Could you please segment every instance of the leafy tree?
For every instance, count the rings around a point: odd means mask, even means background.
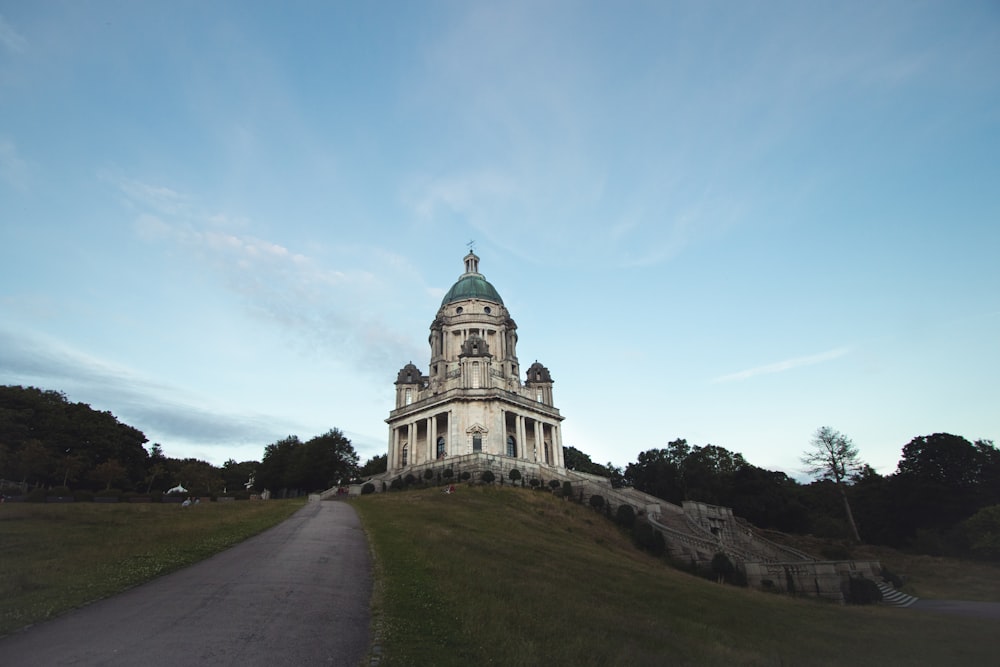
[[[495,481],[495,477],[494,473],[489,470],[487,470],[482,473],[480,480],[486,483],[490,484]]]
[[[571,470],[598,475],[606,477],[610,477],[610,472],[608,468],[592,461],[590,456],[571,446],[564,446],[563,451],[565,467]]]
[[[132,486],[141,483],[146,475],[147,452],[142,446],[147,440],[140,431],[120,422],[109,412],[100,412],[83,403],[72,403],[60,392],[17,386],[0,386],[0,442],[4,442],[7,458],[5,469],[13,469],[19,475],[29,474],[33,483],[43,485],[67,484],[72,478],[92,480],[95,466],[113,459],[126,469],[126,479],[120,480]]]
[[[296,495],[301,491],[325,490],[355,477],[357,472],[358,457],[349,439],[338,429],[331,430],[302,444],[297,436],[291,436],[265,447],[264,456],[255,474],[255,487],[280,490],[281,495]]]
[[[737,515],[760,527],[800,533],[808,531],[809,526],[809,514],[802,500],[802,490],[799,484],[782,472],[767,470],[748,464],[734,472],[729,478],[728,504]]]
[[[111,459],[100,464],[93,469],[92,476],[95,480],[105,484],[104,490],[110,490],[114,482],[121,481],[125,479],[127,472],[125,468],[115,459]]]
[[[380,454],[382,455],[373,456],[359,469],[358,474],[361,477],[370,477],[387,471],[387,454]]]
[[[37,486],[41,486],[50,479],[51,472],[54,467],[55,461],[42,441],[33,439],[27,441],[14,458],[15,463],[14,468],[23,483],[33,483]]]
[[[680,438],[667,443],[666,447],[659,449],[652,449],[639,453],[638,460],[625,466],[625,481],[627,485],[673,503],[680,504],[685,498],[682,468],[684,460],[691,452],[691,447],[685,439]]]
[[[680,463],[680,478],[684,499],[701,501],[713,504],[732,505],[731,493],[733,476],[740,470],[748,465],[741,454],[731,452],[721,447],[709,445],[703,447],[694,446]]]
[[[508,476],[512,483],[515,483],[521,479],[522,477],[521,473],[515,468],[513,468],[509,471]]]
[[[259,464],[257,461],[249,461],[237,462],[230,457],[223,465],[220,471],[223,483],[223,490],[228,493],[240,492],[244,491],[249,480],[255,475],[255,471]]]
[[[301,446],[301,442],[297,436],[291,435],[265,447],[264,454],[259,468],[255,477],[255,487],[260,490],[269,489],[276,492],[293,488],[290,484],[291,469],[294,451]]]
[[[846,490],[847,483],[852,475],[860,470],[862,466],[858,450],[851,440],[834,429],[824,426],[817,430],[811,442],[812,448],[803,453],[802,461],[807,467],[807,472],[822,479],[828,479],[834,482],[841,497],[853,539],[859,543],[861,539],[851,509]]]
[[[920,527],[944,529],[972,515],[981,507],[996,503],[998,491],[996,484],[1000,476],[1000,455],[989,441],[979,441],[974,445],[962,437],[946,433],[937,433],[914,438],[904,447],[897,470],[898,490],[902,501],[914,514],[914,519],[923,522],[923,526],[912,525],[913,531]]]
[[[995,505],[978,510],[976,514],[962,522],[961,529],[965,536],[971,553],[976,557],[993,560],[1000,560],[1000,505]]]
[[[623,469],[619,466],[615,466],[610,460],[605,466],[608,472],[608,478],[611,484],[612,488],[623,488],[626,484]]]

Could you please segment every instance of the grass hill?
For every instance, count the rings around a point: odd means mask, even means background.
[[[797,665],[994,664],[1000,645],[995,621],[948,616],[909,609],[851,607],[719,585],[678,571],[633,547],[628,536],[593,510],[540,492],[511,488],[461,487],[452,496],[435,489],[365,496],[355,502],[374,548],[379,585],[376,592],[375,613],[381,665],[756,665]]]

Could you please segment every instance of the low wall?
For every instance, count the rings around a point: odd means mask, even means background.
[[[876,561],[796,561],[794,562],[748,562],[744,563],[748,586],[765,590],[773,590],[782,593],[824,598],[843,603],[844,599],[843,587],[850,577],[863,577],[876,582],[881,571],[880,563]]]

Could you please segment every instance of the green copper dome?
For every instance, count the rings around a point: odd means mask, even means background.
[[[449,303],[467,299],[479,299],[494,302],[502,305],[503,301],[494,287],[480,274],[465,274],[454,284],[444,297],[441,304],[443,306]]]

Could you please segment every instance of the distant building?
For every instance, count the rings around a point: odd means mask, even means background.
[[[523,384],[516,352],[517,327],[496,290],[478,270],[479,258],[471,251],[464,259],[466,269],[445,296],[430,329],[430,362],[426,376],[412,361],[399,371],[396,381],[396,404],[389,416],[388,473],[412,466],[477,453],[487,454],[560,468],[564,468],[560,422],[564,419],[553,405],[553,381],[547,368],[536,361],[527,370]]]

